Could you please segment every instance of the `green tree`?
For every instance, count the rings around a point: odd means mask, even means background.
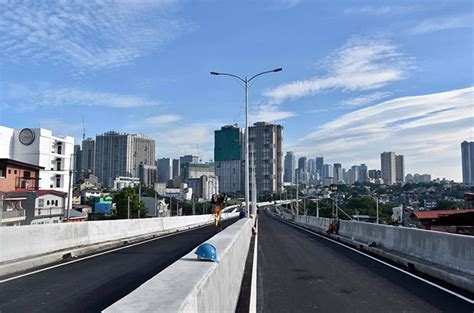
[[[113,195],[113,202],[116,203],[117,213],[117,219],[126,219],[128,216],[128,200],[130,197],[130,218],[145,217],[147,211],[145,207],[143,202],[139,201],[138,194],[134,188],[130,187],[126,187],[121,190]]]
[[[449,200],[439,200],[436,205],[433,209],[436,210],[453,210],[462,209],[463,207],[463,205],[462,204],[455,201]]]

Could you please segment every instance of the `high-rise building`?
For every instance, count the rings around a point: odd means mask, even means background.
[[[352,176],[350,180],[352,181],[352,177],[353,179],[353,183],[360,182],[361,182],[360,175],[360,166],[358,165],[353,165],[351,168],[351,174]]]
[[[180,174],[181,182],[185,182],[186,178],[190,178],[189,173],[189,164],[198,164],[199,162],[199,157],[197,156],[190,155],[186,155],[179,158],[180,170]]]
[[[293,152],[289,150],[286,154],[284,164],[284,180],[285,182],[294,183],[295,181],[295,156]]]
[[[322,179],[329,178],[329,177],[332,178],[333,176],[333,169],[331,164],[323,164]]]
[[[316,171],[322,178],[323,174],[323,170],[324,158],[322,157],[316,157],[315,159],[316,167]]]
[[[180,177],[180,160],[178,159],[173,159],[172,173],[172,184],[174,188],[180,187],[181,180]]]
[[[277,193],[283,191],[283,126],[264,122],[258,122],[249,128],[249,146],[251,175],[256,172],[256,188],[258,193]],[[250,177],[250,191],[251,187],[252,177]]]
[[[300,157],[298,160],[298,170],[300,173],[305,172],[307,172],[307,158],[305,157]]]
[[[307,171],[310,173],[315,173],[316,171],[316,164],[315,159],[308,159],[307,164]]]
[[[214,160],[215,162],[215,173],[219,181],[218,185],[221,192],[235,195],[236,194],[243,194],[244,191],[241,190],[242,164],[242,151],[241,147],[242,135],[242,130],[236,125],[223,126],[220,130],[215,130]]]
[[[170,158],[162,158],[157,160],[157,182],[160,183],[164,183],[168,184],[173,178],[173,160]]]
[[[83,178],[88,179],[90,175],[95,175],[95,140],[91,138],[87,138],[82,141],[82,168]]]
[[[382,178],[385,184],[390,185],[391,185],[396,183],[396,157],[394,152],[383,152],[381,155],[381,170]]]
[[[139,167],[140,163],[147,165],[155,165],[155,140],[146,137],[140,134],[130,134],[111,131],[97,136],[96,139],[96,174],[101,184],[111,187],[114,177],[130,177],[139,178]]]
[[[396,155],[395,161],[396,167],[396,178],[395,178],[397,183],[403,183],[404,181],[405,176],[404,171],[404,156],[402,155]]]
[[[78,183],[82,178],[83,180],[82,165],[82,150],[80,145],[74,145],[74,183]]]
[[[361,164],[359,168],[358,181],[358,182],[363,183],[367,182],[368,178],[368,169],[366,165],[367,164]]]
[[[142,161],[139,165],[139,175],[140,183],[145,186],[151,188],[153,188],[156,181],[157,172],[157,168],[156,165],[145,165]]]
[[[463,183],[468,184],[474,184],[474,142],[470,142],[464,141],[461,144],[462,167],[462,173]]]
[[[334,183],[339,183],[343,181],[343,176],[342,165],[339,163],[334,163],[333,165]]]

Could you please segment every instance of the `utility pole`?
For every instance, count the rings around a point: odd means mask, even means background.
[[[154,195],[154,210],[155,208],[154,216],[157,217],[157,193],[155,190]]]
[[[70,157],[70,162],[69,177],[68,196],[68,205],[66,209],[66,221],[69,221],[70,214],[70,210],[72,209],[72,190],[73,170],[73,161],[75,157],[75,154],[71,154]]]
[[[317,213],[316,217],[319,218],[319,199],[316,199],[316,215]]]
[[[127,201],[127,219],[130,219],[130,196],[128,196]]]
[[[378,197],[375,197],[376,203],[376,224],[379,224],[379,204]]]
[[[141,202],[141,181],[139,184],[139,202]]]
[[[304,214],[306,217],[307,213],[306,206],[306,202],[307,198],[305,198],[307,197],[303,198],[304,210]]]
[[[298,192],[299,194],[298,189],[298,184],[299,176],[297,171],[296,176],[296,215],[299,215],[299,203]]]

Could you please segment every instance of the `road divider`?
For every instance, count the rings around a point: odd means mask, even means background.
[[[216,247],[220,263],[197,260],[194,250],[189,253],[152,278],[128,295],[108,308],[103,312],[234,312],[237,304],[252,234],[252,227],[255,221],[254,219],[245,218],[233,224],[207,241]]]

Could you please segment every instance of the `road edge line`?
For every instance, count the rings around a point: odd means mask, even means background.
[[[474,300],[466,297],[451,290],[437,284],[414,274],[397,267],[370,255],[339,242],[331,238],[326,237],[313,231],[307,229],[298,225],[281,220],[286,224],[300,229],[332,242],[337,244],[348,249],[358,253],[371,259],[403,273],[430,285],[441,290],[461,299],[471,304],[474,304]]]
[[[249,313],[256,313],[257,311],[257,258],[258,248],[257,250],[258,244],[258,220],[257,218],[255,224],[256,230],[254,248],[253,262],[252,269],[251,290],[250,298]]]

